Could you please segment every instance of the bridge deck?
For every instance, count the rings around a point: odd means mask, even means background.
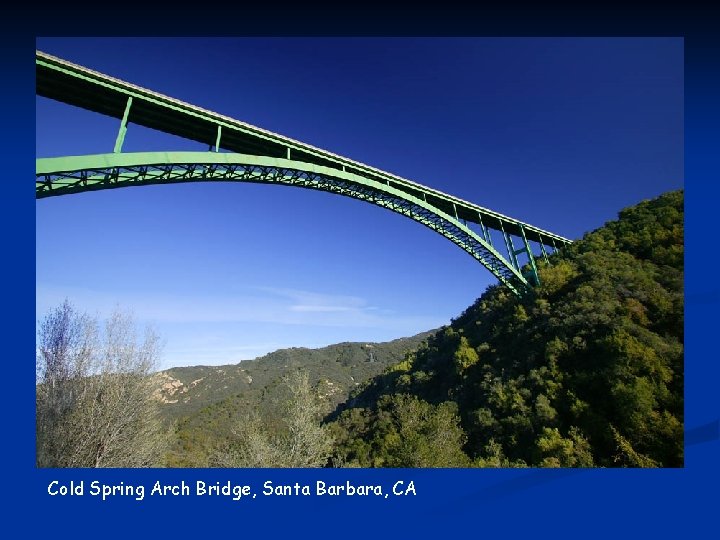
[[[123,117],[128,97],[132,97],[133,101],[128,121],[143,126],[213,146],[217,139],[219,125],[222,129],[220,148],[237,153],[284,158],[290,153],[293,159],[346,171],[380,181],[428,202],[445,212],[471,223],[479,223],[481,214],[483,224],[487,227],[521,237],[520,225],[524,229],[527,239],[549,245],[554,241],[563,244],[570,242],[568,239],[426,186],[304,143],[134,85],[52,56],[36,50],[36,94],[119,119]]]

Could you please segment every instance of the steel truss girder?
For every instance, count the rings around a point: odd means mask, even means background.
[[[515,294],[521,295],[532,287],[516,266],[505,258],[488,242],[455,217],[418,198],[384,183],[333,168],[292,160],[262,156],[211,152],[151,152],[147,153],[118,153],[43,159],[36,160],[36,198],[42,198],[98,190],[140,185],[209,181],[231,181],[289,185],[325,191],[359,199],[393,211],[417,221],[456,244],[483,265]]]

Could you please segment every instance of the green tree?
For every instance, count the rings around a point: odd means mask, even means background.
[[[364,411],[359,417],[356,409],[352,409],[343,414],[336,428],[345,434],[340,436],[337,450],[341,462],[362,466],[403,467],[463,467],[469,465],[469,461],[462,448],[467,438],[460,425],[456,404],[449,402],[433,405],[410,395],[398,394],[382,398],[375,412]],[[368,436],[363,443],[360,439],[363,433]]]
[[[463,373],[470,367],[479,361],[479,356],[475,349],[471,347],[466,337],[462,335],[457,349],[454,354],[454,360],[456,368],[459,373]]]
[[[563,437],[557,428],[544,428],[542,434],[537,441],[537,447],[540,453],[539,464],[544,467],[593,467],[593,460],[590,445],[576,427],[570,428],[569,437]]]

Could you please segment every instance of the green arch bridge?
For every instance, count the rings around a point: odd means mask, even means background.
[[[459,246],[484,266],[515,294],[522,295],[538,282],[536,257],[548,258],[548,254],[570,243],[568,239],[461,199],[358,162],[102,74],[36,50],[36,91],[38,95],[120,119],[120,126],[113,153],[36,159],[36,199],[88,191],[139,185],[210,181],[229,181],[280,184],[326,191],[365,201],[391,210],[421,223]],[[122,146],[130,122],[209,145],[207,152],[158,152],[122,153]]]

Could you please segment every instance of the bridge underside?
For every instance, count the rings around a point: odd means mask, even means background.
[[[321,190],[362,200],[391,210],[421,223],[453,242],[482,264],[515,294],[522,295],[538,282],[535,255],[548,259],[548,253],[570,243],[568,239],[431,188],[341,156],[95,72],[38,51],[36,55],[37,94],[121,119],[113,153],[36,160],[36,198],[42,198],[88,191],[138,185],[209,181],[228,181],[279,184]],[[208,144],[209,152],[123,153],[122,146],[130,123],[137,124]],[[540,253],[534,254],[531,242],[536,244]]]

